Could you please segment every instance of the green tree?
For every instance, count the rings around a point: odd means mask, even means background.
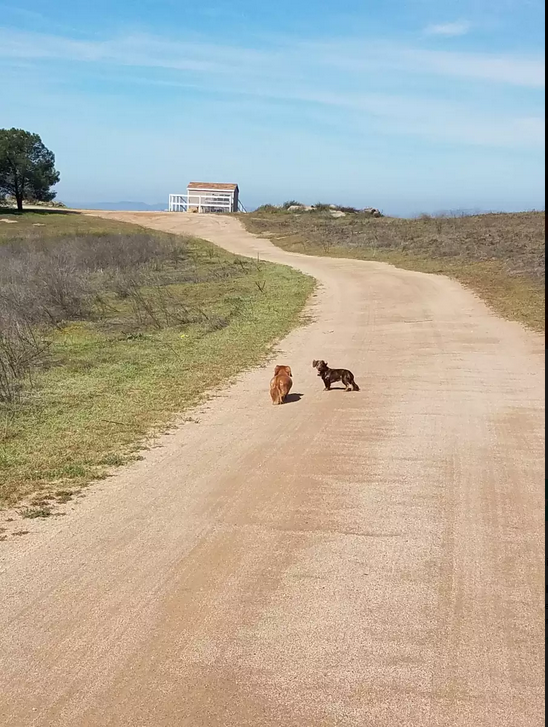
[[[42,142],[40,136],[21,129],[0,129],[0,199],[10,196],[16,200],[18,210],[22,211],[24,201],[40,201],[45,202],[52,201],[55,197],[55,192],[50,189],[59,181],[60,176],[55,167],[55,156]]]

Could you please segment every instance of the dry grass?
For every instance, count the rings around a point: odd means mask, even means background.
[[[425,216],[415,219],[384,218],[376,219],[354,213],[334,220],[329,213],[293,213],[274,209],[241,216],[249,231],[267,236],[284,249],[301,253],[384,261],[403,268],[446,275],[455,278],[475,291],[498,313],[509,319],[519,321],[537,330],[545,330],[544,302],[545,298],[544,272],[545,268],[545,212],[528,212],[512,214]]]
[[[34,250],[82,270],[81,261],[86,260],[85,305],[64,311],[55,307],[55,325],[45,327],[42,319],[33,324],[47,341],[47,354],[37,363],[16,401],[0,403],[0,506],[24,504],[23,515],[28,518],[50,516],[57,502],[67,502],[74,491],[132,459],[154,434],[170,426],[178,414],[201,400],[209,389],[227,381],[246,368],[263,361],[274,343],[298,323],[302,308],[313,287],[313,281],[290,268],[238,258],[206,242],[174,235],[157,234],[136,226],[68,213],[31,212],[18,216],[16,224],[0,224],[0,249],[5,242],[4,257],[13,263],[11,279],[28,284],[28,262],[33,260]],[[142,267],[137,290],[118,289],[118,280],[104,264],[97,270],[96,259],[111,248],[118,271],[121,265],[119,240],[140,245],[152,235],[145,247],[154,254]],[[24,265],[18,265],[18,244],[24,248]],[[38,268],[31,266],[34,286]],[[158,245],[165,246],[166,254],[159,254]],[[78,254],[70,256],[73,242]],[[0,209],[0,219],[8,216]]]

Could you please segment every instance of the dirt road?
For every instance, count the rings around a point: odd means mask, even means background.
[[[292,265],[316,277],[321,286],[311,308],[315,321],[289,335],[275,361],[291,364],[298,401],[272,408],[267,391],[271,367],[251,371],[207,405],[142,461],[92,489],[73,512],[35,527],[28,537],[2,543],[0,585],[0,724],[8,726],[127,727],[422,727],[536,727],[543,723],[543,344],[541,338],[494,316],[471,294],[449,279],[394,269],[381,264],[292,255],[248,234],[231,218],[169,214],[104,213],[160,229],[198,234],[232,251]],[[324,392],[310,365],[313,357],[354,370],[360,393]]]

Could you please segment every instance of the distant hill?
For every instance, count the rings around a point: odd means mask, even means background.
[[[122,211],[162,211],[167,209],[167,203],[148,204],[141,202],[122,201],[118,202],[76,203],[67,203],[67,207],[74,209],[84,209]]]

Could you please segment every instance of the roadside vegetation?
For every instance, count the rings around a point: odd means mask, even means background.
[[[402,268],[447,275],[458,280],[473,290],[501,316],[524,323],[537,331],[545,329],[545,212],[534,212],[466,215],[457,213],[406,219],[373,216],[370,211],[358,211],[347,207],[318,205],[306,210],[288,211],[287,207],[299,204],[292,202],[281,207],[267,205],[241,218],[248,230],[268,237],[284,249],[307,254],[354,258],[387,262]]]
[[[55,503],[69,500],[75,491],[135,457],[150,437],[170,426],[178,414],[199,401],[208,390],[264,359],[274,342],[296,325],[314,281],[287,267],[236,257],[206,242],[69,212],[38,211],[20,214],[0,209],[0,507],[19,504],[25,517],[46,517]]]

